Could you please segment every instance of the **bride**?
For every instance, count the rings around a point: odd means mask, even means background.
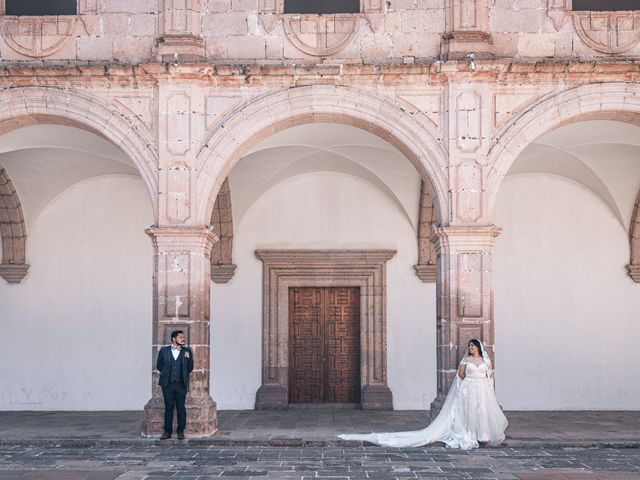
[[[508,423],[496,400],[492,378],[491,361],[480,340],[474,338],[468,342],[468,351],[459,366],[457,374],[439,414],[426,428],[417,431],[339,435],[341,439],[366,441],[387,447],[415,447],[437,442],[443,442],[449,447],[467,450],[477,448],[480,442],[486,442],[493,446],[503,443],[505,437],[504,433]]]

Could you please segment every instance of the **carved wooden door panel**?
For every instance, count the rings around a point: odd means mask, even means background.
[[[359,288],[339,287],[337,288],[290,288],[289,296],[289,403],[360,403],[360,299]]]

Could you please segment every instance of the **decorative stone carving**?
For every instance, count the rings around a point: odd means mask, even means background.
[[[201,35],[201,27],[203,6],[200,0],[160,0],[160,36],[157,43],[157,60],[165,63],[182,62],[197,62],[205,59],[205,50],[204,41]]]
[[[83,23],[80,16],[49,16],[37,17],[25,16],[23,17],[5,17],[0,20],[2,27],[2,35],[7,46],[20,55],[36,59],[49,57],[62,49],[73,40],[78,23]]]
[[[436,218],[436,213],[433,202],[433,195],[430,187],[425,181],[421,181],[421,187],[418,232],[418,264],[414,266],[415,271],[422,282],[429,283],[436,283],[436,255],[435,248],[430,239],[432,226],[437,223]]]
[[[614,12],[604,12],[576,11],[572,13],[575,30],[581,40],[592,49],[598,52],[612,55],[625,53],[640,44],[640,13],[636,11]]]
[[[172,221],[178,223],[183,223],[191,217],[191,168],[187,163],[180,162],[170,165],[166,170],[166,189],[165,194],[167,203],[166,207],[167,217]]]
[[[569,17],[570,5],[570,0],[548,0],[547,11],[548,16],[552,22],[554,27],[556,31],[559,31],[566,22]]]
[[[288,287],[321,287],[342,286],[360,287],[361,301],[361,357],[362,407],[368,409],[392,409],[392,393],[387,385],[386,330],[386,262],[397,253],[392,250],[364,250],[360,251],[340,250],[257,250],[256,255],[263,263],[263,330],[262,385],[256,395],[256,409],[288,408],[288,362],[289,316]]]
[[[172,154],[180,156],[185,155],[191,148],[191,100],[190,96],[184,93],[173,93],[167,98],[166,105],[166,110],[168,117],[166,124],[166,136],[167,148]]]
[[[466,160],[459,165],[453,168],[455,189],[454,196],[454,206],[453,204],[455,218],[460,222],[467,224],[475,223],[483,214],[482,203],[483,180],[481,167],[473,160]]]
[[[26,229],[21,206],[18,195],[9,177],[4,169],[0,166],[0,239],[2,243],[2,263],[0,263],[0,274],[9,284],[19,284],[26,275],[29,267],[26,263]]]
[[[211,278],[216,283],[227,283],[234,275],[237,266],[232,263],[233,235],[233,227],[231,201],[229,182],[227,177],[219,190],[213,209],[211,219],[211,225],[214,231],[219,236],[219,241],[213,245],[211,256]]]
[[[459,150],[466,153],[475,152],[481,145],[481,97],[476,91],[463,91],[456,98],[456,144]]]
[[[444,58],[453,59],[465,59],[467,54],[472,53],[479,59],[484,58],[491,58],[493,54],[493,37],[488,33],[489,19],[489,7],[488,0],[446,0],[445,6],[446,10],[446,31],[443,35],[442,48],[442,54]]]
[[[322,57],[333,55],[343,50],[350,44],[357,34],[362,20],[367,21],[375,33],[383,22],[386,3],[382,0],[361,0],[361,14],[342,14],[320,15],[296,14],[284,14],[284,0],[260,0],[259,7],[259,21],[267,33],[271,34],[278,23],[282,22],[284,34],[290,43],[299,50],[308,55]]]
[[[359,18],[352,14],[336,14],[332,15],[284,15],[283,20],[284,31],[289,41],[301,52],[314,56],[330,56],[339,52],[349,45],[357,33],[359,24]]]

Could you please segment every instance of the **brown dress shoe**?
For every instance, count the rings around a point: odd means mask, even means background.
[[[170,439],[171,438],[171,434],[167,432],[164,432],[160,438],[162,440]]]
[[[179,432],[178,435],[178,439],[180,440],[184,440],[185,438],[185,436],[183,432]]]

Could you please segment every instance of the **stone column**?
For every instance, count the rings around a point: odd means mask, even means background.
[[[185,434],[192,436],[204,436],[214,434],[217,429],[216,405],[210,395],[210,255],[212,247],[217,238],[211,229],[194,227],[168,228],[151,228],[146,231],[154,243],[154,306],[153,329],[153,384],[152,397],[145,407],[145,419],[143,425],[143,435],[158,435],[162,433],[164,407],[161,389],[158,385],[158,372],[154,369],[159,348],[170,343],[170,332],[177,329],[184,330],[188,344],[194,351],[194,370],[191,375],[186,405],[187,411],[187,424]]]
[[[459,362],[469,339],[476,338],[481,339],[493,359],[494,332],[493,320],[492,256],[495,239],[502,229],[493,226],[454,226],[433,228],[432,240],[436,246],[437,262],[437,395],[431,406],[432,418],[439,412],[456,373]]]

